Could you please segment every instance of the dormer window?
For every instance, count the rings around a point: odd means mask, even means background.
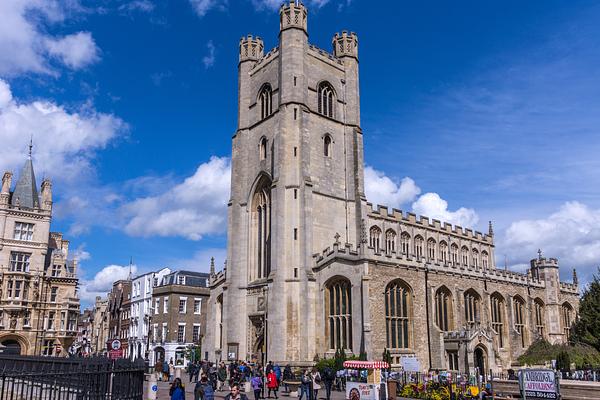
[[[61,273],[61,266],[59,265],[53,265],[52,268],[51,276],[54,277],[59,277]]]
[[[259,94],[259,99],[261,114],[261,120],[266,118],[272,114],[272,90],[270,84],[266,83],[262,87]]]
[[[335,118],[335,93],[331,85],[327,82],[322,82],[318,87],[318,112],[323,115],[331,118]]]

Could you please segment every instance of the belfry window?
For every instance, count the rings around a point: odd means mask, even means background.
[[[389,228],[386,232],[386,249],[385,247],[386,254],[391,255],[395,250],[396,234],[394,230],[390,229]]]
[[[251,270],[250,280],[262,279],[268,277],[270,273],[270,254],[271,212],[270,183],[267,178],[263,178],[255,192],[252,201],[251,226],[251,239],[253,243],[251,247],[254,249],[254,256],[252,259],[254,266]]]
[[[331,85],[327,82],[322,82],[318,87],[318,112],[321,114],[331,118],[335,118],[335,94],[333,89]]]
[[[272,114],[272,92],[271,85],[267,83],[263,85],[260,91],[259,95],[259,99],[261,114],[261,120],[266,118]]]
[[[443,331],[448,331],[452,329],[452,299],[451,292],[445,287],[441,287],[436,291],[435,298],[435,304],[436,310],[435,317],[437,326]]]
[[[504,345],[504,323],[503,325],[504,299],[497,293],[491,296],[491,315],[492,327],[493,331],[497,334],[498,338],[498,346],[503,349]]]
[[[464,297],[465,318],[466,324],[473,325],[481,319],[479,315],[481,299],[479,295],[472,289],[470,289],[465,292]]]
[[[387,347],[394,349],[402,349],[409,348],[409,332],[411,309],[411,301],[410,290],[407,284],[400,280],[396,280],[388,285],[385,292],[386,331],[387,341]]]
[[[521,337],[521,342],[522,348],[526,348],[525,327],[525,305],[523,300],[517,297],[513,298],[514,320],[514,327]]]
[[[545,325],[544,304],[539,298],[534,301],[534,315],[536,331],[540,338],[544,338]]]
[[[346,279],[340,278],[334,280],[326,286],[327,335],[330,349],[335,350],[339,349],[344,350],[352,350],[352,318],[351,295],[351,283]]]
[[[326,134],[323,138],[324,157],[331,157],[332,153],[331,152],[332,143],[332,139],[330,135]]]
[[[377,254],[380,250],[381,230],[378,226],[372,226],[370,230],[370,242],[369,240],[370,247],[372,247]]]

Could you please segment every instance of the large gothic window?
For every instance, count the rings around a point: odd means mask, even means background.
[[[385,248],[386,254],[390,255],[395,251],[395,247],[396,235],[395,231],[389,228],[386,232],[386,250]]]
[[[319,113],[331,118],[335,118],[335,94],[333,89],[331,85],[327,82],[322,82],[318,87],[318,111]]]
[[[346,278],[334,278],[326,287],[327,334],[330,349],[352,350],[352,318],[351,295],[351,284]]]
[[[522,348],[526,348],[525,327],[525,305],[524,300],[519,297],[514,297],[513,300],[514,322],[514,328],[519,334],[521,338],[521,344]]]
[[[464,246],[461,249],[461,255],[462,263],[464,266],[468,266],[469,251],[468,247]]]
[[[420,235],[416,235],[414,239],[415,255],[417,259],[419,259],[423,257],[423,245],[424,241],[422,237]]]
[[[409,255],[410,243],[410,236],[407,232],[403,232],[401,235],[401,251],[403,255],[407,256]]]
[[[544,302],[538,298],[534,300],[534,318],[536,331],[540,338],[544,338],[545,325]]]
[[[261,114],[261,120],[267,117],[272,114],[272,90],[270,84],[266,83],[262,87],[259,94],[259,99]]]
[[[452,243],[451,248],[451,260],[452,264],[456,265],[458,262],[458,246],[454,243]]]
[[[380,250],[381,236],[381,229],[376,226],[372,226],[370,230],[370,240],[369,244],[374,250],[377,254]]]
[[[254,264],[251,270],[250,280],[267,278],[270,272],[270,253],[271,213],[270,181],[265,177],[263,177],[257,187],[252,200],[251,226],[252,248],[254,252],[253,262]]]
[[[491,314],[492,328],[497,335],[498,339],[498,346],[503,349],[504,345],[504,299],[497,292],[491,296]]]
[[[435,298],[435,305],[436,309],[435,316],[437,326],[443,331],[448,331],[452,329],[452,296],[450,290],[443,286],[436,291]]]
[[[396,280],[388,285],[385,292],[386,331],[387,343],[387,347],[394,349],[404,349],[410,347],[409,342],[410,339],[409,332],[411,309],[411,301],[410,290],[407,284],[400,280]]]
[[[429,238],[427,242],[427,256],[430,261],[435,261],[436,255],[436,242],[433,238]]]
[[[474,325],[475,323],[480,321],[480,309],[481,299],[478,293],[473,290],[474,289],[470,289],[465,292],[464,297],[465,319],[466,323],[470,325]]]
[[[573,321],[573,309],[570,304],[565,302],[561,308],[561,318],[563,327],[563,331],[566,339],[570,339],[571,328]]]

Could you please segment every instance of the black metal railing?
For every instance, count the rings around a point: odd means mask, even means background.
[[[111,360],[103,357],[83,358],[69,358],[4,355],[0,354],[0,400],[17,399],[28,400],[32,399],[49,400],[139,400],[143,399],[144,377],[144,365],[143,360],[132,361],[125,359]]]

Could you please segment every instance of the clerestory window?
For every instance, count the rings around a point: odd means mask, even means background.
[[[335,94],[333,89],[331,85],[327,82],[322,82],[318,87],[318,112],[321,114],[331,118],[335,118]]]
[[[261,120],[266,118],[272,114],[272,89],[270,84],[266,83],[262,87],[259,94],[259,99],[261,115]]]

